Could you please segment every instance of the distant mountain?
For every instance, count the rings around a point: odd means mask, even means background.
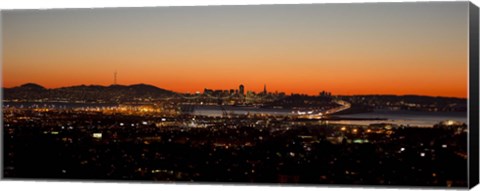
[[[25,90],[27,90],[42,91],[44,90],[47,89],[42,86],[34,83],[26,83],[28,84],[24,84],[19,87]]]
[[[459,111],[463,112],[467,111],[468,106],[466,98],[444,97],[439,97],[416,95],[355,95],[351,96],[337,96],[340,98],[352,104],[352,106],[349,111],[344,111],[343,113],[372,111],[376,109],[399,110],[422,111]]]
[[[437,96],[419,95],[412,94],[400,95],[382,94],[367,94],[365,95],[356,95],[346,96],[349,97],[368,97],[372,98],[376,97],[391,98],[396,99],[396,98],[415,99],[456,99],[460,100],[461,99],[466,99],[464,98],[451,97],[441,96]]]
[[[155,99],[173,96],[175,92],[156,87],[152,85],[143,84],[127,85],[112,85],[108,86],[94,85],[82,85],[65,87],[48,89],[40,85],[32,83],[28,83],[17,87],[9,88],[3,88],[4,94],[4,100],[38,101],[38,100],[49,101],[73,101],[96,102],[98,101],[105,102],[138,101],[148,99]]]

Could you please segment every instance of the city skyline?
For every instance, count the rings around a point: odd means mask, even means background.
[[[309,94],[298,92],[292,92],[288,93],[281,91],[275,90],[271,90],[267,88],[267,84],[264,84],[261,90],[257,90],[257,87],[250,89],[242,84],[237,85],[237,87],[228,87],[224,89],[212,87],[205,87],[201,90],[190,92],[191,91],[184,92],[180,92],[159,87],[151,84],[139,83],[129,84],[125,84],[113,83],[105,85],[97,84],[78,84],[67,86],[55,87],[49,88],[37,83],[32,82],[28,82],[17,86],[9,87],[2,87],[7,89],[18,88],[24,86],[28,86],[35,85],[40,86],[46,89],[58,89],[75,87],[84,86],[98,86],[103,87],[122,86],[127,87],[136,86],[140,85],[151,86],[176,93],[181,94],[204,94],[210,92],[222,91],[223,92],[227,91],[230,92],[233,90],[235,94],[240,94],[241,89],[244,90],[243,94],[246,95],[250,92],[256,94],[275,94],[296,95],[319,96],[325,95],[334,96],[388,96],[416,96],[437,97],[450,98],[467,99],[467,97],[439,96],[435,96],[416,94],[347,94],[335,94],[328,90],[320,89],[317,93]],[[238,87],[242,85],[242,88]]]
[[[113,73],[118,72],[118,84],[133,84],[144,83],[181,93],[201,91],[205,88],[230,89],[241,84],[256,92],[261,92],[265,83],[271,92],[299,93],[316,95],[324,89],[338,95],[390,94],[401,95],[407,94],[467,98],[468,57],[467,16],[464,11],[468,4],[464,2],[443,3],[361,4],[342,5],[336,4],[306,5],[175,7],[87,10],[89,9],[23,11],[4,11],[3,16],[4,58],[3,65],[3,87],[12,87],[31,82],[40,84],[48,88],[54,88],[85,84],[112,85]]]

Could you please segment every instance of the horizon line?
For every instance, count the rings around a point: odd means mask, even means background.
[[[340,96],[338,97],[347,96],[421,96],[430,97],[451,98],[464,99],[468,99],[468,95],[465,97],[448,96],[436,95],[417,94],[413,93],[399,94],[388,93],[382,94],[378,93],[362,94],[333,94],[332,92],[325,90],[320,90],[317,94],[301,93],[296,93],[292,92],[288,94],[284,92],[280,91],[275,91],[280,93],[284,93],[287,95],[300,95],[317,96],[323,91],[327,92],[332,93],[332,96]],[[24,85],[30,84],[34,84],[42,87],[46,89],[55,89],[72,87],[79,86],[100,86],[104,87],[117,86],[124,86],[143,85],[147,85],[151,86],[176,93],[184,94],[189,93],[194,93],[198,91],[187,92],[183,92],[171,90],[156,86],[156,85],[144,83],[122,84],[117,84],[119,83],[106,85],[94,84],[80,84],[67,86],[53,87],[46,87],[40,84],[32,82],[27,82],[29,83],[24,83],[20,85],[9,87],[2,86],[2,89],[9,88],[15,88],[20,87]],[[205,89],[222,90],[230,90],[228,89],[221,89],[209,88],[205,87]],[[259,91],[257,92],[261,92],[263,91]]]

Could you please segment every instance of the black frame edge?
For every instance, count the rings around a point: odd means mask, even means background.
[[[0,79],[0,83],[2,84],[2,88],[0,90],[0,107],[4,108],[3,107],[3,59],[4,49],[3,51],[4,33],[3,17],[5,11],[0,9],[0,74],[1,78]],[[4,179],[4,166],[5,162],[4,157],[4,151],[5,143],[3,137],[4,128],[3,123],[3,109],[1,113],[0,111],[0,146],[0,175],[0,181]]]
[[[479,136],[480,138],[479,129],[479,8],[471,2],[469,4],[469,72],[469,93],[468,97],[469,103],[469,140],[468,157],[469,155],[468,164],[468,187],[472,188],[479,183]]]

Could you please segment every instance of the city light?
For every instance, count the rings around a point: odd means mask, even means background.
[[[101,139],[102,137],[102,133],[93,133],[92,136],[94,138]]]
[[[325,166],[325,170],[313,174],[320,180],[329,180],[325,174],[337,170],[343,170],[351,176],[358,174],[366,174],[373,177],[377,175],[359,168],[353,169],[361,164],[369,164],[366,159],[355,154],[368,151],[369,159],[383,163],[389,162],[396,166],[407,163],[416,169],[419,163],[408,153],[417,153],[417,156],[430,161],[455,160],[447,157],[459,157],[461,161],[466,159],[467,154],[458,147],[447,146],[447,142],[457,142],[466,132],[466,125],[462,123],[441,122],[425,127],[399,124],[392,120],[376,119],[347,118],[334,113],[343,111],[350,102],[355,102],[355,97],[336,98],[327,96],[283,95],[266,92],[270,99],[265,98],[265,92],[256,93],[248,90],[243,98],[233,90],[208,90],[201,94],[183,95],[163,100],[151,98],[128,102],[106,106],[84,106],[72,108],[50,106],[48,112],[35,105],[31,106],[24,104],[20,107],[4,107],[5,127],[10,138],[14,137],[31,136],[25,131],[16,131],[17,127],[27,128],[31,126],[40,129],[36,136],[48,136],[43,138],[56,147],[59,153],[69,153],[68,148],[81,154],[64,160],[100,171],[99,176],[109,178],[117,176],[109,172],[125,168],[121,165],[127,163],[131,166],[117,175],[128,176],[133,174],[143,180],[149,180],[168,175],[168,180],[212,180],[202,166],[212,169],[228,169],[228,173],[236,175],[224,174],[220,177],[249,177],[254,173],[260,178],[250,177],[253,182],[268,178],[271,182],[282,181],[283,170],[296,166],[307,169],[317,163]],[[442,152],[450,152],[450,155],[434,154],[435,146],[427,143],[438,142],[438,137],[424,132],[431,130],[452,135],[441,144]],[[143,162],[135,163],[131,161],[148,161],[166,164],[172,164],[169,171],[162,170]],[[450,176],[433,172],[425,172],[428,176],[438,179]],[[343,161],[349,168],[334,166],[339,161]],[[106,166],[105,170],[92,167],[97,164]],[[62,163],[49,165],[65,169]],[[302,172],[296,172],[299,177],[308,176]],[[395,101],[389,101],[389,106],[395,106]],[[85,168],[81,168],[68,173],[76,173]],[[103,159],[115,157],[117,161]],[[197,153],[193,158],[187,153]],[[341,156],[334,153],[341,149]],[[264,171],[278,168],[280,171]],[[334,181],[346,181],[340,177]],[[387,174],[391,172],[386,170],[381,172]],[[411,139],[412,135],[420,138]],[[220,170],[215,173],[224,173]]]

